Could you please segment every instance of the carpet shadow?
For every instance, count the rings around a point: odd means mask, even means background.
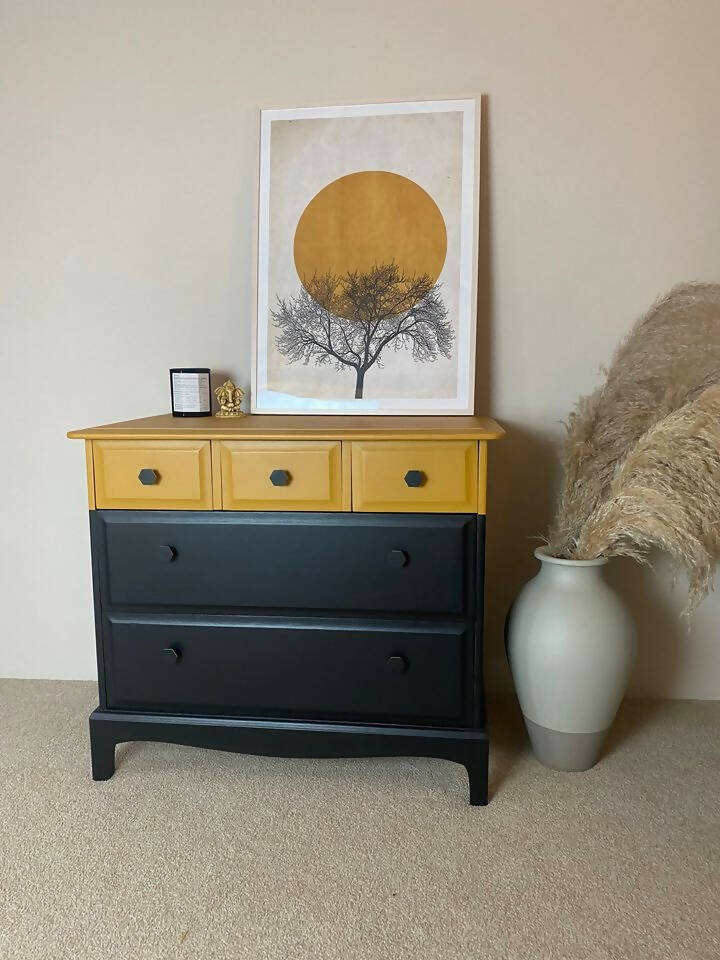
[[[489,793],[491,798],[500,794],[505,783],[511,779],[512,773],[520,758],[527,755],[529,751],[529,743],[519,705],[514,695],[508,694],[501,695],[497,694],[488,698],[488,730],[490,741],[490,760]]]
[[[611,756],[634,741],[639,734],[654,725],[655,719],[667,710],[667,704],[664,700],[640,699],[631,699],[623,702],[614,721],[609,730],[602,752],[601,760]]]

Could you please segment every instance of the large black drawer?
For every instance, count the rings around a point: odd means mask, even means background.
[[[237,607],[470,615],[476,544],[476,517],[461,515],[431,515],[165,512],[95,511],[92,517],[94,546],[101,570],[100,588],[104,606]]]
[[[380,621],[282,620],[229,617],[191,617],[113,614],[103,620],[108,707],[171,712],[193,712],[244,716],[279,715],[310,718],[381,719],[385,723],[398,720],[458,725],[467,720],[465,682],[472,669],[464,664],[471,648],[467,629],[461,626]]]

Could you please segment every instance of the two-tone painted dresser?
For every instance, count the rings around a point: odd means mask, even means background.
[[[300,757],[416,756],[445,758],[467,767],[471,804],[487,803],[488,743],[483,686],[482,641],[487,444],[504,433],[494,421],[477,417],[393,418],[252,416],[240,419],[155,417],[74,431],[68,436],[85,440],[86,447],[100,704],[90,717],[92,775],[98,781],[113,776],[117,743],[144,740],[178,743],[251,754]]]

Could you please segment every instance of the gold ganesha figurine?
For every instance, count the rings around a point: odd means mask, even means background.
[[[215,388],[214,392],[220,408],[215,415],[217,417],[242,417],[246,414],[241,410],[241,405],[245,394],[243,390],[235,385],[233,381],[228,379],[220,386]]]

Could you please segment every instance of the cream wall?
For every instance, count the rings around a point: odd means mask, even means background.
[[[494,686],[507,683],[500,632],[506,604],[534,566],[528,537],[543,528],[549,511],[559,424],[578,394],[591,389],[620,335],[657,294],[682,279],[720,280],[720,65],[720,7],[716,1],[591,0],[288,2],[277,0],[3,0],[0,9],[0,268],[2,415],[0,675],[81,678],[94,676],[89,558],[82,444],[63,439],[67,428],[167,410],[167,367],[202,363],[249,381],[256,104],[454,95],[474,91],[487,94],[481,278],[482,405],[508,427],[509,439],[492,450],[488,584],[489,675]],[[688,634],[675,620],[682,593],[669,591],[670,578],[622,565],[614,575],[638,612],[642,636],[634,692],[682,697],[720,697],[719,596],[705,604]]]

